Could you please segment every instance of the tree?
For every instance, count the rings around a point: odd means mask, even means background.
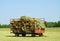
[[[57,22],[57,27],[60,27],[60,21]]]

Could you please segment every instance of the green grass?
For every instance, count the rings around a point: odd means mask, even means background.
[[[60,39],[60,28],[46,28],[46,32],[45,32],[43,37],[37,37],[39,36],[33,37],[14,37],[14,34],[10,33],[10,29],[8,28],[0,28],[0,41],[59,41]],[[27,34],[27,36],[28,36],[28,35]],[[30,36],[30,35],[29,34],[29,36]]]

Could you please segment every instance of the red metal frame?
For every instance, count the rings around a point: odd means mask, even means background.
[[[46,30],[39,29],[35,29],[35,33],[39,33],[38,34],[46,32],[44,31]]]

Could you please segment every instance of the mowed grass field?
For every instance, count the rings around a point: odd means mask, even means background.
[[[46,28],[46,30],[44,34],[45,35],[40,37],[38,36],[34,37],[30,37],[30,35],[27,35],[27,37],[21,37],[23,36],[15,37],[14,38],[14,34],[10,33],[10,29],[8,28],[0,28],[0,41],[60,41],[60,28],[56,28],[58,27],[54,28]]]

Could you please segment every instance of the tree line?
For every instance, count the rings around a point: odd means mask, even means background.
[[[46,22],[45,20],[45,26],[48,27],[60,27],[60,21],[56,22]]]
[[[8,24],[0,24],[0,28],[9,28],[11,26]]]

